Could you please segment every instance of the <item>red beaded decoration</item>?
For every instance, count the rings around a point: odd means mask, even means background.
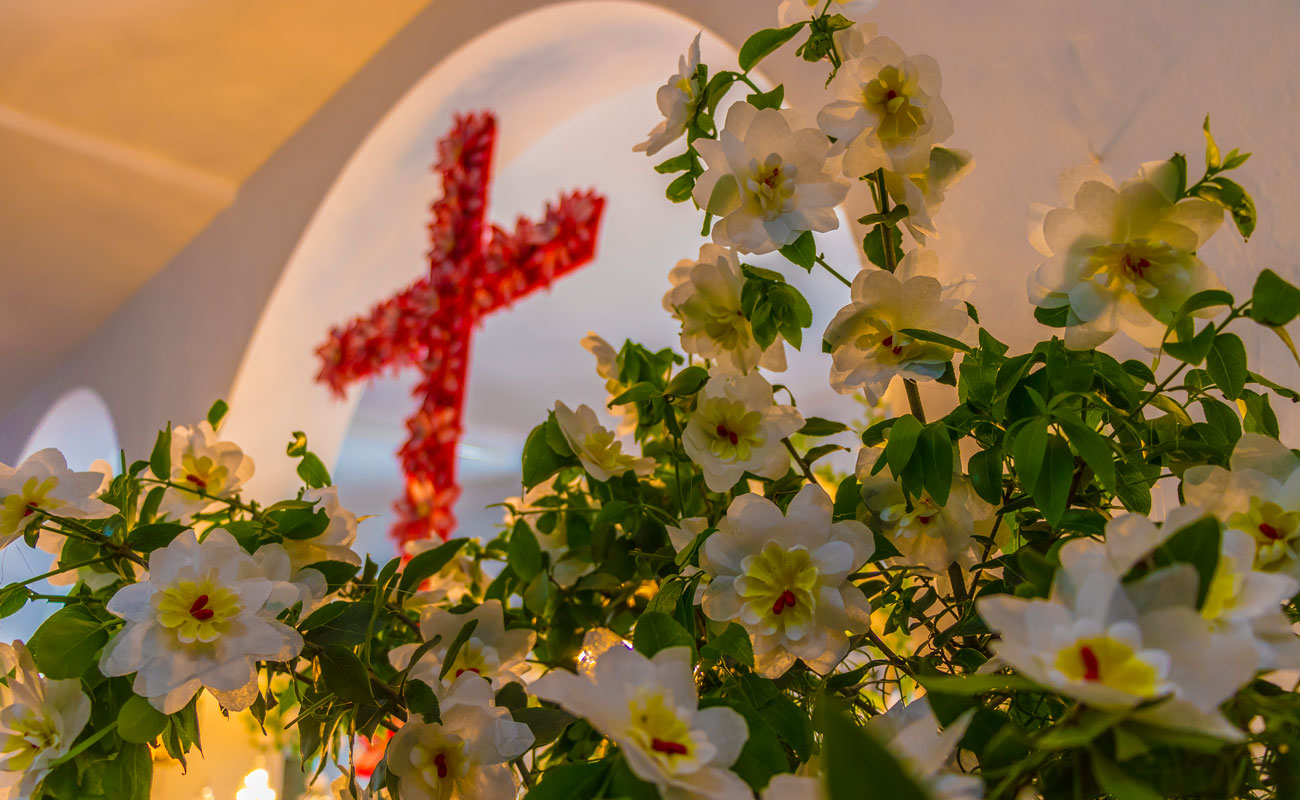
[[[405,496],[394,505],[399,516],[391,535],[400,543],[438,536],[446,540],[456,527],[452,508],[460,492],[456,477],[456,447],[463,431],[462,416],[472,329],[485,317],[591,261],[605,199],[590,191],[562,195],[556,205],[548,204],[541,223],[520,216],[512,233],[484,224],[496,130],[494,117],[488,112],[458,116],[450,134],[438,144],[438,161],[434,168],[442,177],[443,197],[432,204],[430,275],[346,325],[332,329],[328,340],[316,350],[323,363],[317,378],[340,397],[348,385],[388,369],[415,364],[425,375],[414,391],[421,406],[406,423],[410,436],[398,453],[406,476]]]

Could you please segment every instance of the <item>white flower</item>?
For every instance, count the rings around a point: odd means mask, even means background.
[[[1300,459],[1286,446],[1262,434],[1245,433],[1237,443],[1229,461],[1230,469],[1208,465],[1191,467],[1183,475],[1183,492],[1187,503],[1198,506],[1217,516],[1228,529],[1241,531],[1251,536],[1256,546],[1255,565],[1259,570],[1282,572],[1300,579]]]
[[[892,172],[885,172],[886,191],[897,204],[906,205],[909,212],[902,222],[918,242],[924,243],[926,236],[939,236],[933,219],[944,199],[946,190],[966,177],[974,169],[974,159],[968,151],[934,146],[930,152],[928,165],[924,171],[905,175]]]
[[[697,396],[696,408],[682,434],[682,444],[688,455],[703,471],[706,485],[714,492],[727,492],[747,471],[761,477],[775,479],[783,475],[789,467],[790,455],[782,440],[803,426],[803,417],[794,407],[775,405],[771,384],[757,373],[740,376],[723,373],[715,368],[708,381]]]
[[[275,620],[269,604],[276,585],[265,577],[241,577],[257,573],[257,564],[224,529],[210,530],[200,545],[194,531],[185,531],[164,548],[153,551],[149,557],[149,580],[123,587],[108,602],[106,609],[128,623],[107,645],[100,659],[100,672],[111,677],[137,673],[132,688],[167,715],[182,709],[200,688],[207,688],[229,710],[244,710],[257,693],[257,660],[286,661],[296,656],[304,645],[297,631]]]
[[[1116,189],[1111,179],[1093,166],[1069,171],[1061,178],[1061,195],[1066,207],[1035,207],[1035,214],[1041,213],[1041,227],[1031,225],[1030,242],[1047,258],[1029,279],[1030,300],[1042,308],[1068,307],[1065,344],[1072,349],[1093,349],[1120,331],[1147,348],[1158,348],[1175,311],[1195,292],[1222,287],[1214,273],[1194,254],[1222,224],[1223,210],[1208,201],[1195,198],[1177,201],[1177,171],[1171,162],[1149,162]],[[1213,308],[1197,315],[1214,316]]]
[[[316,504],[315,509],[326,513],[329,518],[329,524],[321,534],[309,539],[285,539],[283,544],[296,570],[319,562],[334,561],[360,566],[362,558],[351,548],[356,539],[358,519],[354,514],[339,504],[337,487],[332,486],[323,488],[305,490],[302,499],[307,502]]]
[[[786,368],[784,344],[779,336],[765,351],[755,341],[751,325],[741,309],[741,297],[744,280],[735,250],[707,243],[701,246],[698,258],[679,261],[669,274],[672,287],[664,296],[663,307],[682,323],[681,346],[688,353],[716,361],[718,365],[730,371],[746,373],[758,366],[781,372]]]
[[[684,135],[688,123],[702,97],[703,89],[695,73],[700,63],[700,34],[697,33],[686,54],[680,57],[678,72],[669,78],[667,82],[657,90],[656,99],[659,109],[665,118],[649,134],[647,140],[634,146],[634,151],[653,155],[672,142]]]
[[[1165,727],[1194,730],[1236,741],[1242,737],[1217,707],[1254,676],[1259,657],[1249,634],[1238,629],[1216,631],[1194,606],[1197,576],[1190,565],[1180,564],[1153,572],[1126,585],[1119,580],[1167,531],[1179,528],[1181,520],[1200,512],[1192,509],[1177,520],[1173,514],[1160,534],[1149,520],[1132,514],[1109,522],[1105,543],[1086,538],[1069,541],[1060,551],[1061,564],[1048,599],[1025,599],[1003,595],[980,598],[976,608],[991,628],[1002,637],[996,656],[1037,682],[1094,707],[1109,710],[1134,709],[1133,717]]]
[[[926,697],[907,704],[897,703],[884,714],[872,718],[866,724],[867,729],[876,734],[920,783],[926,787],[934,800],[979,800],[983,794],[983,784],[979,777],[943,772],[951,759],[972,718],[971,714],[963,715],[942,731]]]
[[[277,542],[262,545],[253,555],[251,561],[244,562],[240,577],[245,578],[261,577],[271,581],[273,588],[264,608],[275,615],[297,604],[302,603],[301,614],[303,618],[318,606],[328,592],[328,584],[324,575],[315,569],[295,567],[285,547]]]
[[[607,341],[590,330],[580,343],[586,349],[597,359],[597,374],[605,380],[609,400],[613,399],[624,392],[628,387],[619,380],[616,349]],[[621,418],[615,432],[620,436],[630,435],[636,430],[638,418],[636,405],[630,403],[617,406],[611,410]]]
[[[762,800],[829,800],[829,795],[823,779],[819,776],[782,773],[773,776],[761,794]]]
[[[883,454],[883,448],[864,448],[860,451],[856,471],[865,503],[871,514],[871,526],[891,542],[901,555],[895,562],[921,568],[942,576],[951,564],[956,563],[967,569],[975,563],[974,536],[992,534],[995,508],[976,495],[968,477],[954,473],[947,503],[940,507],[928,494],[909,503],[900,485],[884,471],[871,475],[872,468]]]
[[[851,291],[852,302],[839,310],[822,336],[832,350],[831,385],[838,393],[851,394],[861,387],[873,401],[883,395],[895,375],[916,380],[930,380],[941,377],[955,350],[947,345],[916,339],[902,331],[912,329],[929,331],[960,340],[968,338],[973,325],[964,302],[973,284],[969,276],[959,283],[944,285],[938,279],[938,257],[931,251],[918,247],[907,254],[893,273],[883,270],[865,269],[855,277]]]
[[[718,140],[697,140],[696,147],[707,168],[695,185],[693,196],[698,206],[719,217],[711,232],[715,244],[730,246],[743,253],[767,253],[794,242],[804,231],[825,232],[839,227],[834,208],[845,199],[849,186],[828,172],[829,140],[818,130],[800,126],[792,110],[758,109],[741,101],[732,105]]]
[[[594,411],[584,404],[578,406],[576,410],[569,409],[563,402],[557,401],[554,413],[558,424],[567,442],[591,477],[602,482],[631,471],[639,475],[647,475],[654,471],[655,461],[650,458],[638,458],[622,452],[622,442],[617,439],[614,433],[601,425]]]
[[[660,651],[651,659],[635,651],[616,646],[601,652],[588,678],[559,670],[550,672],[532,685],[535,696],[554,702],[582,718],[619,746],[632,771],[640,778],[659,786],[664,796],[686,800],[752,800],[750,787],[728,769],[738,757],[749,732],[743,717],[733,709],[717,706],[699,710],[689,648],[671,648]]]
[[[34,453],[16,468],[0,463],[0,548],[5,547],[20,536],[39,511],[66,518],[96,519],[110,517],[117,509],[97,499],[104,477],[98,472],[74,472],[68,468],[64,457],[57,449],[47,448]]]
[[[408,675],[436,687],[450,645],[462,628],[471,621],[477,621],[475,628],[458,652],[455,661],[443,680],[448,685],[465,673],[475,674],[490,681],[495,689],[511,682],[524,683],[523,673],[528,669],[525,660],[536,640],[536,633],[527,629],[505,629],[501,603],[494,598],[461,615],[442,609],[426,608],[421,617],[420,626],[421,637],[426,642],[441,636],[440,643],[427,651]],[[395,669],[406,669],[414,652],[420,645],[413,643],[394,648],[388,656]]]
[[[739,622],[751,634],[757,673],[770,678],[781,676],[798,658],[818,673],[827,674],[849,651],[848,633],[863,633],[870,625],[870,607],[863,594],[846,579],[869,559],[874,549],[873,536],[863,523],[848,520],[832,523],[832,502],[822,487],[809,483],[794,497],[784,515],[775,503],[752,493],[735,498],[715,533],[703,542],[699,566],[712,577],[703,600],[703,611],[713,620]]]
[[[783,0],[778,7],[778,25],[784,27],[816,17],[827,4],[826,0]],[[853,19],[870,11],[876,6],[878,0],[830,0],[828,13],[832,15],[838,14]]]
[[[393,735],[386,752],[387,769],[399,778],[402,798],[406,800],[498,800],[517,797],[518,787],[510,762],[524,753],[534,743],[534,736],[527,726],[512,720],[507,709],[495,706],[491,683],[471,673],[461,676],[439,700],[441,724],[431,723],[414,716]]]
[[[405,604],[408,608],[417,609],[436,604],[455,604],[473,595],[476,586],[484,586],[487,582],[481,568],[475,560],[464,554],[463,547],[448,563],[422,584],[420,589]],[[412,540],[405,543],[404,553],[408,559],[446,543],[438,539],[426,540]]]
[[[876,36],[840,67],[829,87],[836,98],[818,113],[818,122],[824,132],[837,140],[835,152],[844,152],[843,171],[850,178],[859,178],[882,167],[888,171],[905,175],[924,172],[929,164],[931,147],[947,139],[953,131],[951,115],[940,96],[941,78],[937,61],[926,55],[907,56],[891,39]]]
[[[173,429],[171,443],[171,476],[149,475],[158,480],[169,480],[183,489],[169,486],[158,509],[159,516],[183,520],[212,506],[215,498],[228,498],[234,496],[254,472],[253,460],[235,444],[219,440],[210,423],[205,420],[193,427],[177,426]]]
[[[536,485],[521,497],[512,497],[505,500],[504,525],[513,526],[517,519],[530,519],[534,522],[531,526],[540,547],[550,558],[551,576],[558,586],[569,588],[582,576],[592,571],[594,567],[589,555],[581,555],[570,548],[568,540],[568,512],[560,507],[560,500],[556,493],[553,481],[548,480]],[[543,532],[540,517],[549,512],[554,520],[553,528]],[[580,492],[585,492],[583,477],[579,476],[569,487]],[[595,504],[594,500],[588,497],[587,502]]]
[[[0,797],[4,800],[23,800],[35,796],[39,785],[49,771],[51,763],[67,753],[89,720],[91,705],[78,679],[50,680],[40,674],[27,649],[20,640],[11,645],[0,643],[0,678],[12,672],[0,689]]]
[[[1212,630],[1240,629],[1253,639],[1259,658],[1259,670],[1266,671],[1281,668],[1293,669],[1300,668],[1300,638],[1292,631],[1290,621],[1280,608],[1300,591],[1300,583],[1288,575],[1260,571],[1253,568],[1256,551],[1255,539],[1241,530],[1224,530],[1219,560],[1200,613],[1211,623]]]

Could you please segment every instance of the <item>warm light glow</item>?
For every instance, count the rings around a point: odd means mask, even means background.
[[[244,787],[236,792],[236,800],[276,800],[277,793],[269,787],[269,774],[266,769],[258,768],[249,773],[244,779]]]

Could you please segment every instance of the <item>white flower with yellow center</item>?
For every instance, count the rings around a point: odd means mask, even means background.
[[[802,21],[806,21],[818,16],[823,8],[828,6],[827,0],[783,0],[778,7],[778,25],[784,27]],[[875,8],[878,0],[830,0],[827,13],[833,15],[838,14],[854,20]]]
[[[739,755],[749,731],[742,715],[721,705],[700,710],[689,648],[668,648],[652,657],[615,645],[598,655],[588,677],[559,670],[552,671],[533,684],[533,693],[581,717],[619,746],[632,771],[641,779],[659,786],[663,796],[689,800],[753,800],[749,787],[729,769]]]
[[[1209,465],[1192,467],[1183,474],[1183,493],[1187,503],[1198,506],[1219,518],[1227,528],[1247,533],[1256,545],[1255,568],[1264,571],[1285,573],[1300,580],[1300,459],[1282,443],[1261,434],[1245,433],[1237,443],[1229,461],[1230,469]]]
[[[818,115],[818,122],[824,132],[837,140],[836,151],[843,152],[843,172],[855,180],[880,168],[903,175],[925,172],[929,164],[931,147],[947,139],[953,133],[952,117],[940,96],[941,78],[937,61],[926,55],[907,56],[898,45],[886,37],[874,37],[839,68],[829,87],[836,99],[825,106]]]
[[[272,582],[273,589],[265,608],[274,615],[301,602],[300,618],[304,618],[313,610],[321,604],[328,592],[328,583],[323,573],[311,568],[296,568],[286,548],[278,543],[270,543],[262,546],[253,554],[251,562],[245,562],[245,570],[240,574],[242,578],[262,577]]]
[[[0,678],[9,675],[0,689],[0,798],[19,800],[36,796],[38,788],[54,761],[67,753],[89,720],[91,705],[78,679],[50,680],[40,674],[22,641],[15,641],[12,645],[0,643]]]
[[[955,284],[942,284],[938,278],[938,257],[931,251],[918,247],[906,255],[893,273],[875,269],[862,270],[855,278],[851,289],[852,302],[839,310],[822,336],[832,355],[830,385],[841,394],[851,394],[862,388],[873,402],[882,396],[895,375],[917,380],[932,380],[942,376],[955,351],[947,345],[915,339],[907,330],[925,330],[960,340],[968,339],[973,326],[964,301],[974,284],[969,276]]]
[[[975,536],[989,536],[993,531],[995,508],[976,495],[968,477],[954,473],[948,500],[942,507],[927,495],[909,501],[899,484],[883,471],[871,475],[873,468],[883,454],[883,448],[863,448],[859,454],[856,471],[865,503],[871,514],[870,525],[888,539],[900,553],[897,563],[922,568],[936,575],[944,575],[951,564],[956,563],[966,569],[976,562]]]
[[[505,629],[501,603],[494,598],[466,613],[457,613],[435,608],[426,608],[420,619],[420,635],[426,642],[440,636],[440,643],[427,651],[410,671],[408,675],[436,687],[450,645],[462,628],[472,620],[477,623],[469,638],[465,640],[442,681],[450,684],[465,673],[475,674],[490,681],[495,689],[511,682],[523,683],[528,666],[525,661],[536,640],[536,633],[527,629]],[[414,643],[399,646],[390,651],[389,658],[395,669],[403,670],[409,666],[411,657],[420,645]]]
[[[1027,599],[1002,595],[979,598],[976,608],[992,630],[1002,637],[995,655],[1035,681],[1097,708],[1111,710],[1137,709],[1132,716],[1159,726],[1197,731],[1236,741],[1243,735],[1221,714],[1218,706],[1253,678],[1259,660],[1250,634],[1239,629],[1216,631],[1195,607],[1197,576],[1191,565],[1181,564],[1158,570],[1125,585],[1119,579],[1179,523],[1173,515],[1160,533],[1147,519],[1132,514],[1109,522],[1105,542],[1085,538],[1070,541],[1060,551],[1061,564],[1048,599]]]
[[[867,720],[866,728],[880,738],[918,782],[927,788],[933,800],[977,800],[983,796],[983,783],[979,778],[946,771],[973,716],[968,713],[955,720],[946,728],[941,727],[930,706],[928,699],[924,698],[905,704],[897,702],[885,713]]]
[[[169,479],[174,486],[168,488],[158,509],[159,516],[183,520],[214,505],[214,498],[233,498],[254,472],[253,460],[235,444],[219,440],[211,424],[205,420],[193,427],[177,426],[173,429],[171,444],[171,476],[156,476],[150,471],[149,476],[160,480]]]
[[[654,155],[666,146],[685,134],[687,124],[702,98],[703,88],[696,76],[696,71],[700,63],[700,34],[697,34],[690,45],[687,53],[679,58],[678,72],[670,77],[657,91],[656,100],[659,109],[665,118],[649,134],[647,140],[634,146],[633,151]]]
[[[1030,300],[1042,308],[1068,308],[1065,344],[1072,349],[1093,349],[1120,331],[1147,348],[1159,347],[1174,313],[1188,297],[1202,290],[1222,288],[1217,278],[1195,254],[1222,223],[1223,210],[1215,204],[1197,198],[1177,200],[1178,174],[1172,162],[1144,163],[1137,175],[1116,188],[1110,178],[1093,166],[1068,171],[1061,179],[1062,208],[1036,206],[1033,213],[1041,215],[1041,227],[1031,227],[1030,242],[1047,258],[1029,279]],[[1208,308],[1197,315],[1210,316],[1217,312]]]
[[[563,402],[557,401],[554,413],[558,424],[567,442],[592,478],[603,482],[631,471],[643,476],[653,472],[655,464],[653,459],[636,457],[622,452],[623,444],[613,432],[601,425],[594,411],[584,404],[571,411]]]
[[[782,440],[803,426],[803,417],[793,406],[776,406],[771,385],[758,372],[741,376],[727,374],[715,368],[706,384],[697,396],[696,407],[682,434],[682,444],[688,455],[703,471],[706,485],[714,492],[726,492],[747,472],[769,479],[779,478],[789,468],[790,454]]]
[[[529,522],[542,551],[549,555],[551,577],[560,587],[569,588],[582,576],[595,569],[589,551],[575,551],[568,543],[568,525],[569,513],[562,508],[561,498],[556,494],[553,481],[548,480],[536,485],[521,497],[507,498],[503,504],[506,508],[503,519],[505,525],[510,528],[520,519]],[[569,487],[577,492],[586,492],[584,479],[579,475]],[[545,517],[549,513],[554,522],[550,530],[543,530]],[[597,508],[597,502],[587,496],[586,502]]]
[[[16,468],[0,463],[0,548],[4,547],[22,535],[27,526],[39,520],[41,512],[62,517],[80,519],[96,519],[110,517],[117,509],[95,498],[103,482],[103,474],[94,471],[76,472],[68,469],[65,458],[57,449],[47,448],[32,454]]]
[[[284,539],[283,546],[289,556],[295,569],[301,569],[319,562],[334,561],[358,566],[363,562],[360,556],[352,547],[356,540],[358,520],[355,514],[340,505],[337,487],[332,486],[324,488],[309,489],[304,492],[302,499],[307,502],[316,504],[315,509],[326,513],[330,522],[321,535],[308,539]]]
[[[770,678],[781,676],[798,658],[818,673],[826,674],[849,652],[848,634],[867,631],[870,621],[870,607],[863,594],[847,578],[869,560],[874,549],[874,538],[863,523],[849,520],[832,523],[832,502],[822,487],[808,483],[795,495],[784,515],[775,503],[752,493],[735,498],[715,533],[706,540],[700,552],[700,567],[712,578],[701,603],[705,614],[713,620],[739,622],[751,634],[757,673]]]
[[[907,206],[909,213],[902,221],[917,242],[924,243],[927,236],[938,237],[938,230],[933,218],[944,200],[946,190],[966,177],[974,169],[974,159],[968,151],[934,146],[930,152],[928,165],[924,171],[904,175],[892,172],[885,172],[885,183],[887,191],[896,204]]]
[[[613,399],[624,392],[628,387],[619,380],[617,357],[617,351],[607,340],[590,331],[579,343],[597,359],[597,374],[604,379],[609,401]],[[625,436],[632,434],[636,430],[638,418],[635,404],[622,404],[611,409],[620,419],[615,431],[618,436]]]
[[[688,353],[712,360],[728,371],[746,373],[759,366],[775,371],[783,371],[786,367],[784,344],[780,336],[765,350],[755,341],[751,325],[741,309],[742,288],[745,282],[736,253],[731,249],[708,243],[701,246],[697,260],[683,259],[670,272],[671,289],[664,296],[663,307],[682,323],[681,346]]]
[[[1215,632],[1239,629],[1252,637],[1259,657],[1259,670],[1266,671],[1282,668],[1291,669],[1300,668],[1300,638],[1292,631],[1290,621],[1280,608],[1300,591],[1300,583],[1289,575],[1260,571],[1253,568],[1257,549],[1253,537],[1241,531],[1229,529],[1224,531],[1219,559],[1201,612]]]
[[[527,751],[535,737],[526,725],[513,721],[507,709],[495,706],[491,683],[471,673],[461,675],[439,699],[441,723],[431,723],[415,715],[394,734],[388,744],[385,756],[388,770],[399,778],[402,800],[499,800],[518,796],[518,784],[509,763]]]
[[[182,709],[200,688],[206,688],[229,710],[244,710],[257,693],[257,661],[286,661],[298,655],[304,642],[298,632],[275,620],[272,596],[281,586],[261,575],[259,566],[224,529],[213,529],[199,542],[193,530],[183,532],[166,547],[150,553],[148,580],[122,587],[108,602],[107,611],[126,620],[126,625],[105,647],[98,666],[103,674],[111,677],[135,674],[133,690],[168,715]]]
[[[818,130],[801,126],[792,110],[758,109],[742,100],[732,105],[717,140],[699,139],[695,145],[707,168],[694,187],[693,196],[697,205],[719,218],[711,231],[714,243],[745,253],[767,253],[794,242],[804,231],[825,232],[839,227],[835,209],[847,196],[848,185],[828,172],[829,140]]]

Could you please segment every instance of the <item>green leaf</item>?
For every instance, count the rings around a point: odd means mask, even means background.
[[[1043,512],[1045,519],[1055,528],[1060,522],[1067,507],[1075,466],[1074,455],[1065,439],[1053,434],[1048,440],[1042,467],[1032,493],[1033,498]]]
[[[760,109],[779,109],[783,103],[784,97],[784,84],[778,84],[775,88],[767,92],[754,93],[747,95],[747,102],[756,108]]]
[[[436,693],[428,684],[421,680],[410,680],[405,684],[404,697],[409,711],[424,717],[426,721],[437,724],[441,723],[440,712],[440,705]]]
[[[151,792],[153,760],[148,745],[127,743],[113,757],[94,763],[92,769],[96,773],[105,797],[114,800],[149,800]],[[94,781],[94,776],[88,774],[87,781]]]
[[[1012,451],[1016,473],[1023,487],[1031,489],[1036,485],[1046,453],[1048,437],[1048,420],[1044,418],[1036,418],[1025,424],[1017,434],[1013,442]]]
[[[548,423],[544,423],[534,428],[526,439],[522,456],[522,479],[526,489],[530,489],[552,476],[567,464],[566,460],[556,453],[549,443],[546,430]]]
[[[1165,343],[1164,350],[1172,356],[1188,364],[1195,365],[1200,364],[1205,358],[1212,346],[1215,338],[1215,326],[1207,323],[1201,330],[1188,340],[1170,341]]]
[[[1157,567],[1180,563],[1189,563],[1196,569],[1199,579],[1197,606],[1203,605],[1217,568],[1221,546],[1221,535],[1219,523],[1215,518],[1206,516],[1178,530],[1158,547],[1151,558]]]
[[[420,584],[437,573],[456,556],[460,549],[467,543],[469,539],[461,538],[451,540],[435,548],[420,553],[407,562],[402,571],[402,575],[399,585],[399,594],[405,596],[412,594],[417,591]]]
[[[122,706],[118,713],[118,733],[125,741],[141,744],[150,742],[163,733],[168,724],[168,717],[154,708],[145,697],[133,694]]]
[[[611,765],[611,758],[600,761],[565,764],[546,770],[539,781],[527,794],[525,800],[575,800],[582,798],[595,797],[605,781]]]
[[[98,661],[99,652],[109,639],[106,623],[92,615],[84,605],[69,604],[52,614],[35,632],[28,643],[28,647],[38,668],[49,678],[56,679],[80,678]]]
[[[1206,369],[1226,398],[1234,400],[1240,396],[1247,380],[1247,357],[1244,345],[1239,337],[1230,333],[1220,333],[1215,338],[1206,361]]]
[[[747,734],[742,750],[730,768],[754,789],[758,790],[767,785],[773,775],[789,770],[789,760],[776,732],[765,716],[749,702],[731,699],[707,698],[700,703],[701,709],[719,706],[729,707],[744,718]]]
[[[1091,761],[1094,775],[1102,789],[1116,800],[1160,800],[1165,796],[1124,772],[1120,767],[1095,750],[1091,750]]]
[[[671,202],[676,203],[683,202],[691,198],[695,186],[696,176],[689,172],[685,172],[673,180],[666,189],[665,195]]]
[[[915,450],[924,427],[913,415],[905,415],[898,418],[891,427],[885,447],[885,458],[895,479],[900,479]]]
[[[716,649],[719,654],[726,656],[750,668],[754,668],[754,658],[751,639],[744,627],[732,621],[721,634],[710,639],[707,646]]]
[[[165,481],[171,478],[171,448],[172,432],[171,423],[168,422],[167,427],[159,432],[150,457],[150,468],[153,474],[157,479]]]
[[[1207,171],[1221,166],[1221,158],[1219,149],[1210,129],[1210,119],[1208,113],[1204,119],[1203,130],[1206,141],[1206,159]]]
[[[328,470],[320,459],[313,453],[309,452],[304,454],[296,470],[305,485],[311,488],[322,488],[332,485],[331,477]]]
[[[1253,288],[1250,315],[1257,322],[1274,327],[1285,325],[1292,321],[1300,311],[1300,290],[1279,276],[1271,270],[1265,269],[1258,275]]]
[[[478,623],[478,619],[470,619],[464,624],[450,644],[444,656],[444,660],[439,675],[440,680],[445,677],[456,661],[459,651],[472,635]]]
[[[207,414],[207,420],[214,430],[219,428],[229,409],[228,403],[221,399],[217,399],[210,408]]]
[[[888,268],[888,262],[885,255],[884,236],[885,230],[889,230],[893,253],[893,262],[895,266],[900,262],[904,255],[901,245],[901,234],[897,226],[887,226],[883,224],[877,224],[864,237],[862,245],[864,252],[870,262],[883,269]]]
[[[1070,309],[1068,305],[1053,307],[1035,307],[1033,314],[1036,320],[1047,327],[1058,328],[1062,328],[1067,327],[1069,318]]]
[[[680,155],[667,159],[654,167],[655,171],[664,174],[668,174],[693,169],[694,163],[691,153],[688,151]]]
[[[810,272],[816,264],[817,250],[812,231],[805,231],[792,243],[781,247],[780,252],[788,261]]]
[[[351,646],[359,645],[368,639],[373,609],[373,604],[366,602],[335,601],[313,612],[298,626],[304,633],[305,638],[319,645],[337,644]],[[380,623],[386,618],[383,614],[375,622]]]
[[[140,526],[132,530],[127,536],[126,543],[130,548],[146,554],[168,545],[178,536],[188,528],[188,526],[176,523],[154,523]]]
[[[947,503],[950,493],[953,474],[954,448],[945,423],[939,421],[926,426],[920,435],[918,442],[918,454],[922,460],[922,472],[926,489],[932,499],[941,507]]]
[[[861,800],[864,796],[864,789],[869,786],[871,796],[896,800],[929,800],[929,796],[876,738],[853,722],[842,712],[829,708],[827,701],[823,701],[819,709],[820,725],[824,736],[822,754],[828,800]]]
[[[998,505],[1002,503],[1003,462],[1004,456],[1001,448],[996,447],[974,453],[968,461],[969,476],[977,495],[991,504]]]
[[[360,703],[372,702],[374,698],[371,688],[367,669],[350,647],[337,644],[325,645],[317,657],[323,683],[327,689],[345,701]]]
[[[834,435],[849,430],[848,426],[843,423],[819,417],[807,417],[803,427],[797,432],[801,435],[812,437],[822,437]]]
[[[556,740],[573,721],[577,718],[562,709],[550,707],[525,707],[511,710],[513,720],[527,725],[534,735],[534,746],[539,747],[545,746]]]
[[[1116,489],[1116,454],[1107,438],[1085,425],[1075,415],[1059,412],[1055,417],[1065,431],[1071,447],[1090,467],[1104,488],[1113,493]]]
[[[1217,204],[1229,212],[1237,229],[1244,239],[1249,239],[1257,224],[1257,212],[1253,200],[1240,185],[1222,176],[1217,176],[1203,181],[1193,189],[1196,196]]]
[[[749,37],[742,46],[738,55],[738,62],[741,70],[747,73],[764,58],[779,48],[795,36],[808,21],[801,21],[785,28],[761,30]]]
[[[633,385],[623,392],[609,401],[607,407],[641,402],[654,396],[660,392],[651,381],[642,381]]]
[[[1247,432],[1261,433],[1276,439],[1280,436],[1278,420],[1267,395],[1244,389],[1241,399],[1246,405],[1246,412],[1244,420],[1244,426]]]
[[[1040,687],[1027,678],[1018,675],[998,673],[976,674],[960,676],[936,675],[922,675],[917,678],[927,692],[965,696],[973,696],[990,692],[1041,691]]]
[[[973,348],[957,339],[928,330],[907,328],[898,331],[916,340],[924,341],[942,345],[957,351],[968,353],[975,352]]]
[[[323,534],[331,522],[329,515],[324,510],[302,509],[287,509],[283,511],[269,513],[267,517],[275,522],[277,532],[286,539],[295,540],[302,540],[313,539]]]
[[[507,561],[511,569],[524,581],[529,581],[542,572],[543,567],[541,547],[531,529],[524,520],[520,519],[515,523],[510,536]]]
[[[647,656],[653,657],[657,653],[667,648],[683,646],[694,648],[694,637],[674,619],[670,616],[661,612],[646,612],[638,619],[633,635],[633,644],[635,649]]]
[[[709,379],[708,371],[700,366],[694,365],[688,367],[677,373],[664,391],[665,396],[685,397],[696,394],[705,384]]]
[[[0,590],[0,619],[4,619],[16,613],[24,607],[30,597],[31,593],[26,587],[15,584],[11,584]]]
[[[1173,319],[1175,323],[1203,309],[1218,306],[1226,306],[1231,307],[1235,301],[1233,297],[1228,291],[1211,289],[1201,291],[1194,294],[1183,303],[1175,314]]]

